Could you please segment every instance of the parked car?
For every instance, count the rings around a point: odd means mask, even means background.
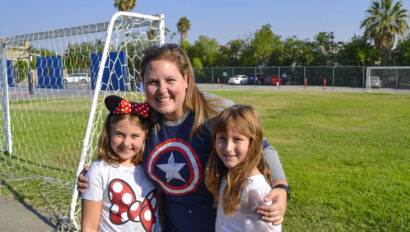
[[[377,76],[372,76],[374,77],[370,77],[370,87],[373,88],[381,88],[382,84],[380,78]]]
[[[264,78],[264,84],[269,85],[277,85],[278,81],[280,85],[282,85],[286,84],[286,83],[284,78],[279,78],[277,77],[279,76],[275,75],[270,77]]]
[[[241,84],[243,85],[248,83],[248,77],[244,75],[236,75],[228,79],[228,84],[234,85],[233,84],[239,85]]]
[[[263,83],[264,77],[263,78],[263,73],[256,73],[256,75],[249,75],[248,78],[248,84],[253,85],[258,84],[256,85],[261,85]]]
[[[70,74],[70,75],[63,78],[63,82],[64,84],[71,83],[83,83],[81,84],[89,83],[91,81],[89,75],[86,73],[72,73],[74,74]]]

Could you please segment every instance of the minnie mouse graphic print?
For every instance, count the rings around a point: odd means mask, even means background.
[[[93,161],[90,171],[85,175],[90,179],[88,191],[81,196],[83,199],[95,201],[102,201],[102,214],[100,218],[100,222],[99,231],[135,231],[142,232],[161,231],[159,223],[157,201],[157,191],[145,174],[142,165],[137,165],[133,167],[119,166],[111,165],[101,160]]]

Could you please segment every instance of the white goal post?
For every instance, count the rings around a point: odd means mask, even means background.
[[[105,95],[116,94],[137,101],[144,101],[143,87],[139,67],[144,49],[151,46],[165,44],[164,15],[145,15],[127,12],[119,12],[114,14],[109,22],[99,23],[15,36],[0,38],[0,81],[1,85],[0,150],[0,177],[5,187],[0,188],[0,193],[7,194],[16,193],[36,209],[48,214],[60,231],[79,231],[81,210],[75,184],[77,176],[85,164],[89,164],[95,157],[98,137],[106,111],[103,102]]]

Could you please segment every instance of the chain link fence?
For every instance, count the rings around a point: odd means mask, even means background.
[[[369,77],[377,76],[381,82],[380,88],[406,89],[410,89],[410,67],[377,67],[377,68],[361,66],[300,66],[296,67],[286,66],[279,67],[217,67],[195,68],[195,74],[197,83],[220,84],[227,84],[229,78],[238,75],[244,75],[248,77],[248,85],[298,85],[319,86],[338,87],[343,87],[366,88],[367,74],[369,71]],[[368,85],[372,88],[377,87]]]

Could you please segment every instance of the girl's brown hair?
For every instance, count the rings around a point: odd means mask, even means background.
[[[113,129],[118,122],[124,120],[130,120],[131,123],[137,126],[140,126],[143,131],[145,131],[145,135],[147,135],[149,128],[149,121],[135,114],[115,114],[111,112],[107,115],[105,120],[104,125],[99,138],[98,145],[98,159],[101,159],[108,163],[113,164],[119,164],[120,159],[116,153],[112,150],[111,145],[111,133]],[[138,153],[131,161],[133,164],[137,164],[141,163],[145,145],[145,138],[144,143],[141,149]]]
[[[184,51],[179,47],[172,47],[165,45],[161,47],[154,47],[146,51],[141,63],[141,77],[144,79],[145,72],[148,65],[151,61],[158,60],[164,60],[169,61],[175,63],[182,76],[188,78],[187,82],[188,86],[184,103],[184,111],[188,110],[192,110],[195,114],[194,122],[191,133],[191,140],[195,133],[199,132],[199,130],[206,120],[210,119],[218,114],[217,108],[222,106],[215,104],[215,99],[210,100],[206,100],[203,94],[197,89],[195,82],[195,78],[192,66],[188,57]]]
[[[216,120],[212,135],[212,150],[211,155],[208,161],[205,173],[205,183],[208,189],[214,195],[214,206],[218,206],[218,201],[222,200],[223,210],[226,215],[232,215],[239,205],[241,196],[241,190],[249,176],[251,171],[255,166],[263,174],[270,185],[273,186],[269,169],[262,153],[263,137],[263,130],[255,109],[251,106],[247,105],[234,105],[222,111]],[[231,128],[235,128],[240,133],[249,138],[249,146],[245,159],[235,167],[230,169],[226,168],[216,152],[215,145],[216,134],[221,133],[226,134]],[[221,182],[225,176],[227,184],[222,194],[222,199],[219,198],[219,190]]]

